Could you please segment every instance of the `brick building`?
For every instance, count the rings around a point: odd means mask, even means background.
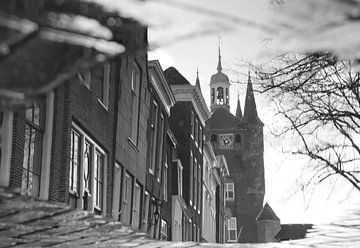
[[[148,61],[149,96],[150,100],[150,112],[147,130],[148,145],[147,154],[146,187],[145,199],[144,203],[145,209],[145,218],[148,224],[147,230],[153,238],[169,239],[169,228],[171,225],[171,211],[167,211],[171,209],[171,186],[168,182],[171,177],[172,153],[172,149],[175,145],[172,138],[168,125],[168,119],[170,115],[170,109],[175,103],[175,99],[169,86],[166,81],[159,60]],[[170,208],[161,208],[167,204]]]
[[[176,102],[174,106],[171,110],[171,114],[169,120],[171,128],[178,142],[178,157],[182,163],[183,173],[182,195],[185,202],[188,215],[184,215],[183,225],[185,226],[184,240],[190,240],[199,241],[201,237],[202,191],[202,178],[203,156],[203,132],[205,125],[205,121],[211,116],[201,92],[200,86],[198,82],[193,86],[174,68],[170,66],[164,73],[168,82],[171,86]]]

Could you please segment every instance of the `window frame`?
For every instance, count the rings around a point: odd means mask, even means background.
[[[152,102],[151,109],[151,113],[152,113],[150,129],[151,131],[150,139],[151,145],[150,163],[149,172],[153,175],[155,175],[156,169],[156,158],[158,133],[158,123],[159,105],[154,99]]]
[[[130,118],[130,136],[129,138],[133,144],[137,147],[138,146],[139,124],[140,105],[141,95],[141,88],[142,84],[141,75],[141,71],[139,66],[135,60],[131,71],[131,86],[130,90],[131,96],[131,106],[132,106]]]
[[[228,223],[226,224],[228,224],[227,228],[228,232],[228,240],[226,241],[231,242],[237,242],[237,221],[236,217],[232,217],[228,219]],[[231,237],[231,232],[235,232],[235,239],[230,239]]]
[[[22,165],[21,193],[27,195],[31,195],[37,197],[40,195],[42,165],[43,147],[43,142],[45,133],[45,129],[46,107],[42,100],[38,102],[34,102],[26,108],[25,113],[25,124],[24,147],[24,153]],[[25,137],[27,134],[26,130],[29,130],[29,140],[28,143]],[[28,117],[29,109],[31,112],[31,121]],[[36,116],[36,111],[38,115],[38,121],[35,120]],[[26,185],[24,185],[24,175],[26,178]],[[29,156],[27,160],[24,159],[28,155]],[[24,167],[26,161],[28,166]],[[34,140],[32,145],[32,135]],[[32,168],[30,168],[30,163],[32,163]],[[31,186],[29,186],[29,181],[31,181]],[[25,151],[27,148],[27,155]],[[32,179],[30,180],[30,174]]]
[[[225,183],[225,200],[234,200],[235,198],[235,192],[234,183],[230,182],[226,182],[228,183]],[[232,196],[229,195],[232,194]]]
[[[104,214],[106,207],[106,182],[107,160],[107,154],[103,148],[96,142],[83,130],[79,126],[72,122],[71,131],[77,132],[80,136],[80,160],[78,176],[78,182],[79,186],[78,191],[75,196],[77,200],[83,200],[79,198],[85,191],[84,185],[80,181],[84,179],[80,177],[84,170],[84,156],[83,152],[84,148],[86,142],[90,144],[90,156],[91,160],[90,165],[91,169],[90,174],[90,189],[90,194],[92,199],[90,202],[92,207],[91,211],[97,214]],[[97,151],[101,156],[102,160],[101,176],[99,180],[95,182],[95,168],[97,168],[95,164],[95,155]],[[101,189],[95,192],[95,187],[99,181],[101,184]],[[97,192],[99,196],[94,197]],[[99,204],[95,200],[100,199],[98,202]],[[69,189],[70,195],[72,193]],[[67,179],[70,180],[70,178]]]

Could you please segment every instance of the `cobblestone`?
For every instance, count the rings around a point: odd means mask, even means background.
[[[341,220],[328,225],[317,225],[310,231],[305,239],[288,241],[279,243],[255,244],[219,244],[188,242],[175,242],[159,241],[151,239],[143,232],[137,232],[119,222],[97,216],[89,212],[80,210],[72,209],[65,204],[48,202],[39,200],[33,198],[21,196],[6,189],[0,187],[0,248],[5,247],[102,247],[106,248],[115,247],[158,248],[204,248],[223,247],[228,248],[235,247],[244,248],[261,247],[265,248],[276,247],[280,248],[285,247],[360,247],[360,208],[347,212]]]

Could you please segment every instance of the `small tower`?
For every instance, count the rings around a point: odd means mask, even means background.
[[[211,104],[210,108],[212,113],[214,113],[217,109],[222,108],[229,112],[230,111],[230,107],[229,102],[230,102],[229,95],[229,90],[230,84],[228,76],[226,74],[222,73],[221,56],[220,46],[219,44],[218,51],[218,58],[217,73],[211,76],[210,85]]]

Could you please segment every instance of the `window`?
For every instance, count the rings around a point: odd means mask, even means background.
[[[192,182],[194,186],[194,208],[196,211],[197,207],[198,198],[197,200],[198,193],[197,195],[198,188],[197,185],[197,161],[195,157],[194,167],[193,165],[194,174],[193,181],[194,182]]]
[[[121,221],[125,223],[126,224],[130,224],[131,208],[131,198],[132,196],[131,191],[132,193],[131,185],[132,181],[130,175],[126,173],[125,172],[123,183],[123,195],[121,213]]]
[[[198,135],[199,135],[198,130],[199,129],[198,125],[198,121],[196,118],[195,123],[195,125],[194,130],[195,128],[194,134],[195,132],[194,140],[195,138],[195,144],[198,145],[198,138],[199,140]]]
[[[181,197],[182,195],[182,189],[183,187],[182,188],[183,177],[182,179],[183,173],[183,168],[179,160],[178,165],[178,169],[177,167],[178,171],[178,193]]]
[[[42,145],[44,130],[44,106],[37,103],[35,103],[26,109],[25,137],[24,150],[24,154],[22,176],[22,182],[21,191],[23,194],[37,196],[39,195],[40,187],[41,166],[42,152]]]
[[[237,226],[236,219],[237,218],[233,217],[229,219],[228,220],[228,241],[231,242],[237,242]]]
[[[226,183],[225,188],[225,199],[228,200],[234,200],[234,184],[232,183]]]
[[[217,135],[216,134],[212,134],[211,137],[211,142],[217,142]]]
[[[161,219],[161,233],[160,240],[168,240],[168,229],[167,222],[165,220]]]
[[[224,94],[223,89],[224,88],[221,87],[217,88],[217,100],[216,104],[219,105],[223,105],[224,103]]]
[[[168,188],[167,190],[168,186],[168,157],[167,155],[169,154],[166,154],[164,166],[164,170],[163,174],[164,172],[163,179],[163,195],[164,201],[168,201]]]
[[[110,72],[110,65],[111,64],[107,63],[103,65],[103,77],[101,81],[101,86],[100,91],[101,89],[100,98],[101,99],[99,99],[106,109],[108,108],[109,98],[109,90]]]
[[[226,104],[229,104],[229,90],[230,89],[226,88]]]
[[[71,130],[70,157],[69,174],[69,191],[70,197],[69,201],[72,206],[77,207],[78,201],[82,201],[82,208],[86,210],[93,210],[97,214],[101,214],[103,211],[103,204],[105,200],[104,189],[105,185],[104,181],[106,172],[106,155],[99,145],[83,132],[80,128],[73,124],[73,128]],[[83,152],[79,152],[81,147]],[[82,174],[82,178],[80,178],[80,174]],[[82,184],[80,184],[80,180],[82,180]]]
[[[193,166],[194,168],[193,154],[191,150],[190,152],[190,169],[189,167],[190,171],[190,186],[189,191],[190,201],[189,201],[191,206],[193,202],[193,186],[194,188],[193,181],[193,169],[194,171]]]
[[[241,141],[241,137],[238,133],[235,137],[235,141],[236,143],[240,143]]]
[[[198,188],[197,197],[197,201],[198,211],[200,214],[201,198],[201,188],[202,190],[201,183],[201,167],[199,162],[198,164],[197,171],[198,169],[197,178],[197,190]]]
[[[150,197],[148,192],[146,190],[145,192],[144,207],[145,211],[144,209],[144,214],[142,230],[145,232],[149,231],[148,230],[149,211],[149,203]]]
[[[79,178],[80,156],[79,152],[80,150],[80,134],[75,131],[76,130],[71,130],[71,139],[70,158],[69,179],[69,192],[76,195],[80,192],[78,192],[79,182]]]
[[[135,62],[131,73],[131,99],[132,109],[130,117],[131,131],[131,136],[130,138],[132,142],[136,145],[137,145],[138,139],[138,130],[139,124],[138,120],[139,116],[139,112],[140,92],[140,82],[141,84],[140,75],[140,70],[136,63]]]
[[[191,111],[191,118],[190,123],[191,137],[194,138],[194,113],[195,112]]]
[[[211,103],[214,104],[215,100],[215,89],[213,88],[211,88]]]
[[[157,159],[156,163],[157,167],[156,169],[157,173],[157,179],[159,183],[161,180],[161,172],[163,157],[163,144],[164,136],[165,122],[163,114],[160,115],[159,130],[159,143],[158,141],[155,147],[156,147],[158,151],[157,155]]]
[[[139,228],[140,214],[140,207],[141,193],[141,189],[139,184],[137,183],[135,183],[134,188],[133,198],[132,221],[132,227],[137,228]]]
[[[96,150],[95,152],[94,163],[94,194],[95,208],[101,212],[103,200],[103,174],[104,160],[104,156],[100,151]]]
[[[150,173],[154,174],[155,170],[156,160],[156,154],[157,140],[158,128],[157,130],[158,122],[158,105],[154,100],[151,107],[151,120],[150,133],[151,131],[150,138],[151,146],[150,163],[150,167],[149,169]]]
[[[198,141],[200,152],[202,148],[203,137],[203,133],[202,135],[203,132],[202,127],[203,126],[199,125],[199,130]]]

